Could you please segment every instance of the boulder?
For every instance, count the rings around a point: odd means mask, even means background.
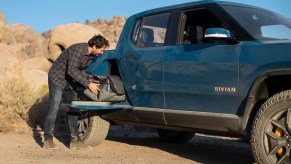
[[[27,54],[27,52],[25,51],[29,44],[30,43],[13,43],[15,44],[8,45],[10,51],[14,53],[14,54],[18,59],[22,61],[27,59],[31,57]]]
[[[52,29],[50,33],[51,37],[49,44],[49,57],[53,62],[60,55],[62,51],[71,45],[77,43],[84,42],[88,42],[88,40],[94,36],[94,35],[99,34],[103,35],[99,30],[90,26],[78,23],[74,23],[70,24],[62,25],[55,27],[57,28]]]
[[[12,51],[10,51],[8,45],[1,43],[0,44],[0,79],[13,77],[21,75],[19,69],[20,71],[20,62],[18,58],[16,57]]]
[[[30,58],[35,57],[48,57],[48,42],[50,41],[43,36],[39,34],[30,27],[22,24],[14,24],[9,26],[17,43],[23,43],[27,45],[24,47],[24,51]]]
[[[36,58],[31,58],[26,60],[22,62],[22,71],[23,69],[32,70],[39,70],[43,71],[47,73],[49,70],[52,64],[53,63],[49,62],[47,58],[41,57],[34,57]]]
[[[123,17],[118,16],[114,16],[112,20],[111,19],[112,24],[118,26],[122,26],[123,27],[126,21],[127,20]]]
[[[0,43],[11,44],[16,42],[10,29],[8,24],[7,23],[5,18],[2,12],[0,12]]]
[[[32,86],[32,87],[37,89],[45,85],[47,85],[48,81],[48,77],[47,72],[40,70],[35,69],[31,69],[23,68],[22,71],[22,78]]]
[[[51,36],[51,31],[49,30],[50,31],[43,32],[41,35],[45,37],[46,39],[50,40]]]
[[[42,85],[47,85],[48,79],[48,72],[52,64],[48,60],[47,58],[41,57],[34,57],[36,58],[31,58],[26,60],[22,62],[21,67],[21,71],[23,79],[33,86],[31,87],[38,88],[44,86]]]

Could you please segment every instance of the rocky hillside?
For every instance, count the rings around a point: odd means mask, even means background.
[[[4,16],[0,11],[0,79],[6,79],[10,77],[20,77],[37,87],[47,84],[47,73],[51,66],[51,61],[54,61],[63,50],[72,44],[79,42],[86,42],[95,34],[100,34],[106,37],[110,41],[110,45],[109,49],[114,49],[126,20],[126,18],[116,16],[111,20],[99,19],[93,22],[87,20],[85,24],[78,23],[66,24],[58,26],[42,34],[39,34],[29,27],[23,24],[8,24]]]
[[[93,27],[100,30],[104,35],[105,37],[109,39],[111,45],[110,48],[113,49],[116,47],[116,44],[119,38],[121,32],[125,23],[127,18],[122,17],[118,16],[116,16],[111,20],[97,19],[96,21],[92,22],[91,22],[87,20],[85,24]]]
[[[82,42],[87,42],[94,34],[100,34],[104,36],[110,41],[110,45],[109,49],[115,49],[116,44],[126,19],[121,17],[116,16],[111,20],[107,20],[99,19],[93,22],[88,21],[84,24],[78,23],[66,24],[60,25],[48,31],[41,34],[35,32],[32,28],[22,24],[8,24],[3,14],[0,11],[0,98],[0,132],[17,131],[21,133],[29,131],[29,127],[34,128],[41,126],[45,117],[47,106],[47,95],[48,91],[47,80],[47,74],[53,62],[64,49],[75,43]],[[59,116],[61,121],[58,125],[64,125],[64,113],[61,109]]]

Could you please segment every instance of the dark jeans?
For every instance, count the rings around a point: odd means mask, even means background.
[[[52,139],[55,126],[55,123],[58,111],[59,110],[62,99],[67,102],[74,100],[77,100],[77,93],[73,90],[64,90],[60,87],[56,85],[49,79],[48,81],[49,89],[48,109],[46,119],[45,117],[44,130],[44,136],[45,140]],[[70,132],[71,140],[74,141],[80,140],[77,124],[78,120],[78,116],[77,113],[68,112],[67,114],[68,120],[68,127]]]

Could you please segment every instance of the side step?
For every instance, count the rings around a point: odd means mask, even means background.
[[[92,110],[105,110],[122,109],[130,109],[133,107],[129,105],[115,105],[111,102],[103,102],[87,101],[72,101],[71,104],[63,104],[61,105],[67,106],[73,108],[79,109]]]

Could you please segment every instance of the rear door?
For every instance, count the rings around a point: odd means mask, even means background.
[[[121,74],[131,105],[134,106],[133,110],[138,119],[142,122],[164,124],[164,119],[162,111],[165,107],[163,82],[164,60],[165,54],[167,51],[167,46],[165,46],[165,42],[167,35],[169,20],[171,16],[171,12],[162,12],[164,13],[153,14],[136,19],[134,22],[132,33],[130,40],[131,40],[127,47],[123,49],[121,58],[119,61],[119,65]]]

